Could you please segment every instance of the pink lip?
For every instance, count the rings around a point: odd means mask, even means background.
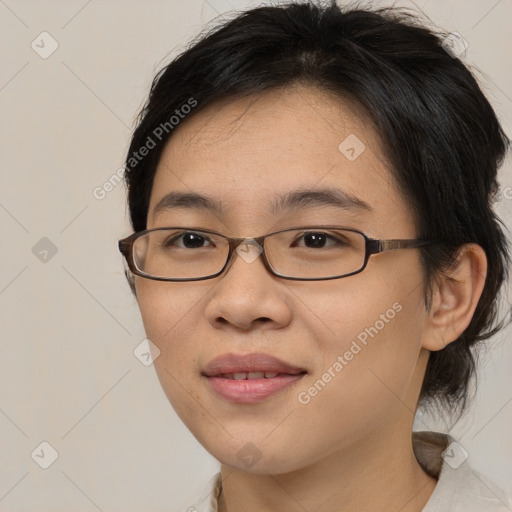
[[[226,354],[218,357],[209,362],[201,374],[206,377],[213,390],[225,400],[235,403],[255,403],[263,401],[274,394],[287,388],[302,378],[306,372],[304,368],[296,367],[274,357],[263,353],[255,353],[246,355]],[[230,374],[240,372],[266,372],[279,373],[276,377],[270,378],[235,380],[223,377],[222,374]]]
[[[245,372],[259,372],[257,371],[283,373],[295,375],[304,372],[305,368],[295,367],[279,359],[264,353],[254,353],[243,355],[228,353],[215,358],[208,363],[203,370],[203,375],[210,377],[228,373]]]

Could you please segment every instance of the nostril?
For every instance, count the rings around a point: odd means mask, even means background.
[[[264,324],[271,323],[272,319],[268,317],[260,317],[253,320],[248,324],[246,326],[240,327],[244,330],[250,329],[254,327],[255,325],[260,324]],[[233,323],[228,320],[224,317],[220,316],[216,318],[216,323],[219,325],[227,325]]]

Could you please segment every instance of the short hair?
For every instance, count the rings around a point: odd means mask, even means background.
[[[240,13],[198,37],[154,78],[148,99],[141,111],[126,158],[126,178],[131,223],[136,232],[145,229],[153,180],[163,147],[174,132],[170,118],[186,111],[188,119],[215,102],[245,97],[296,84],[320,88],[356,105],[367,115],[377,133],[399,189],[412,211],[419,238],[440,240],[439,244],[421,249],[426,309],[430,308],[434,281],[455,261],[461,244],[473,242],[484,248],[488,262],[488,271],[484,289],[470,324],[458,339],[430,355],[420,395],[420,404],[433,403],[463,410],[466,405],[470,379],[475,373],[474,345],[496,333],[502,325],[498,321],[499,291],[507,276],[510,259],[506,238],[492,206],[498,189],[497,173],[509,144],[495,113],[467,67],[443,46],[443,36],[421,24],[414,15],[399,9],[342,8],[333,1],[328,3],[295,2],[285,5],[260,7]],[[150,140],[154,147],[141,159],[132,156]],[[186,104],[196,106],[184,110]]]

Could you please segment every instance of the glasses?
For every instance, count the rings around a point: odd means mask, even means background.
[[[264,265],[274,275],[285,279],[306,281],[338,279],[363,272],[371,255],[392,250],[423,247],[437,242],[412,239],[377,240],[356,229],[336,226],[306,226],[287,229],[252,238],[232,238],[211,230],[180,227],[170,227],[150,229],[135,233],[119,241],[119,249],[126,259],[130,271],[135,275],[159,281],[196,281],[214,278],[223,273],[232,261],[235,252],[250,264],[261,254]]]

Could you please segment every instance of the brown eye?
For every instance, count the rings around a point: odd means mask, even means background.
[[[197,233],[190,232],[186,232],[178,236],[173,237],[169,240],[164,243],[164,247],[169,247],[176,246],[181,248],[192,249],[205,247],[205,243],[209,242],[208,238],[204,236]],[[180,241],[181,243],[176,244],[176,241]]]
[[[338,245],[344,245],[346,242],[325,232],[310,232],[300,235],[294,242],[294,246],[321,249],[327,247]],[[296,242],[301,238],[302,243]]]

